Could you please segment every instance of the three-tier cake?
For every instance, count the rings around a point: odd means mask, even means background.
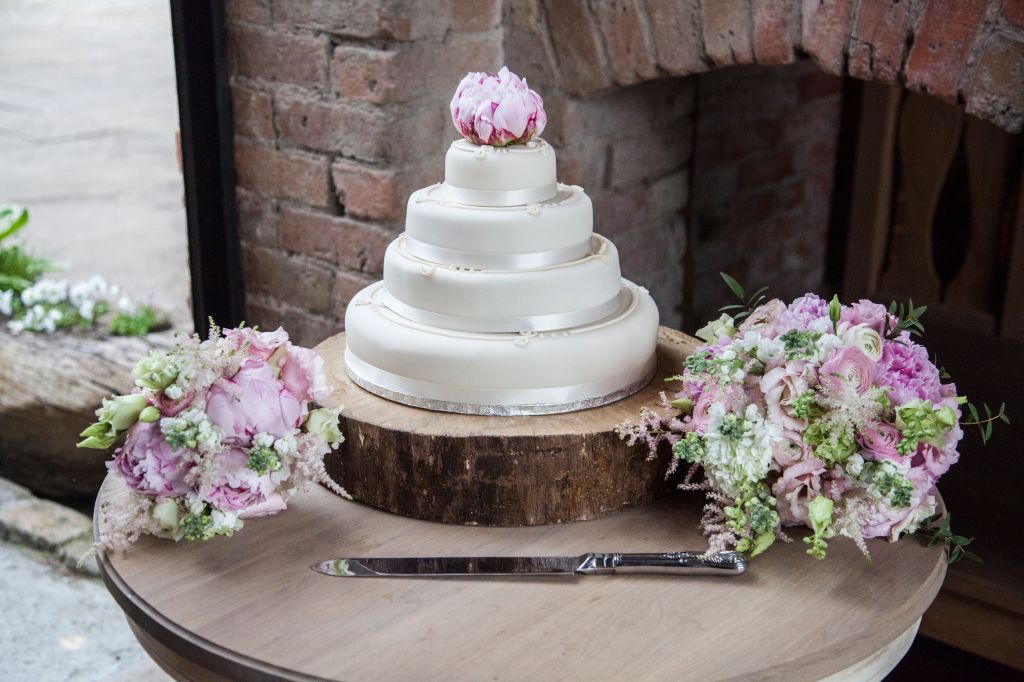
[[[620,277],[618,253],[612,242],[593,232],[593,205],[581,187],[557,183],[555,152],[539,135],[545,121],[539,96],[505,69],[495,75],[469,74],[452,103],[453,117],[466,138],[452,143],[446,155],[444,182],[415,191],[409,199],[405,230],[386,250],[383,279],[355,295],[346,310],[346,371],[355,383],[380,396],[418,407],[461,413],[522,415],[572,411],[609,403],[639,390],[652,378],[659,312],[646,290]],[[528,93],[526,111],[522,107],[524,89]],[[466,114],[467,101],[475,110]]]

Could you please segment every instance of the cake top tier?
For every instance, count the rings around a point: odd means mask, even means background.
[[[445,186],[448,200],[456,203],[480,206],[520,206],[549,200],[557,194],[555,153],[551,146],[540,138],[523,144],[503,147],[480,146],[461,139],[453,142],[445,157]]]

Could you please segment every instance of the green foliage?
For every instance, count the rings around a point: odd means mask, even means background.
[[[973,543],[973,538],[967,538],[953,533],[950,528],[951,515],[947,514],[940,524],[932,526],[925,531],[932,536],[927,546],[932,547],[941,543],[949,552],[946,564],[952,564],[964,558],[975,562],[982,563],[982,559],[977,555],[965,549],[969,544]],[[938,515],[929,520],[933,524],[939,520]]]
[[[44,273],[55,269],[52,263],[44,259],[32,256],[16,245],[0,247],[0,290],[11,290],[18,293],[29,287]],[[0,205],[0,242],[15,235],[27,225],[30,214],[26,208],[12,205]]]
[[[796,329],[791,329],[777,338],[783,342],[787,361],[788,360],[809,359],[816,353],[816,342],[821,338],[822,334],[811,331],[801,331]]]
[[[991,408],[985,403],[982,404],[986,417],[983,421],[976,406],[972,403],[967,402],[966,406],[971,416],[972,421],[962,422],[961,426],[977,426],[983,443],[986,445],[992,434],[993,425],[996,420],[1002,421],[1003,423],[1010,424],[1010,420],[1005,413],[1005,403],[1001,403],[996,414],[993,414]]]
[[[723,312],[727,312],[737,323],[749,316],[752,313],[766,300],[765,293],[768,287],[762,287],[749,296],[747,296],[743,287],[733,278],[725,273],[719,273],[723,280],[740,302],[739,304],[727,305],[720,309]]]
[[[887,340],[899,342],[900,335],[905,331],[912,335],[919,336],[924,333],[924,328],[920,320],[927,308],[926,306],[915,307],[911,299],[906,306],[893,300],[889,307],[885,322],[883,338]],[[896,317],[896,325],[892,325],[891,317]]]
[[[117,313],[110,321],[110,333],[116,336],[144,336],[155,328],[167,324],[166,319],[158,315],[155,309],[147,305],[141,307],[135,314]]]
[[[261,475],[280,469],[282,465],[276,451],[271,447],[267,447],[258,445],[254,445],[250,450],[250,456],[247,462],[247,467],[252,470]]]
[[[690,463],[695,463],[700,461],[703,457],[705,452],[703,438],[698,434],[691,431],[682,438],[672,445],[672,449],[674,456],[678,459],[684,460]]]
[[[804,441],[813,447],[814,455],[829,465],[845,462],[857,449],[857,445],[854,432],[850,425],[845,422],[836,423],[828,418],[822,418],[811,422],[804,433]]]
[[[812,389],[807,389],[794,400],[792,407],[794,415],[797,419],[807,420],[820,415],[821,411],[816,402],[816,392]]]
[[[186,515],[181,519],[180,524],[184,539],[191,541],[206,540],[214,535],[213,526],[213,521],[208,508],[204,508],[202,512],[198,513],[192,512]]]

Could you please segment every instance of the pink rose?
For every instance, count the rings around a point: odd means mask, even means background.
[[[784,365],[768,370],[760,379],[760,390],[764,395],[768,413],[772,420],[780,424],[785,429],[795,430],[799,431],[806,427],[806,422],[793,416],[792,406],[795,400],[809,388],[809,384],[804,375],[807,365],[802,361],[791,361]]]
[[[856,303],[843,307],[840,316],[840,322],[845,322],[852,326],[863,324],[871,328],[880,335],[884,334],[886,318],[888,314],[885,306],[878,304],[866,299],[862,299]]]
[[[205,501],[223,511],[237,511],[242,519],[275,513],[284,509],[286,505],[269,474],[261,475],[247,467],[248,456],[243,450],[232,449],[218,455],[217,470],[210,487],[204,497]]]
[[[800,431],[793,430],[784,430],[781,439],[774,444],[773,449],[773,457],[778,464],[783,467],[790,467],[799,462],[809,457],[812,452],[812,448],[804,442]]]
[[[452,119],[459,132],[470,142],[481,145],[503,146],[514,143],[525,143],[544,130],[547,120],[542,98],[521,79],[505,66],[498,73],[493,75],[477,72],[468,73],[459,84],[450,104]]]
[[[224,332],[224,338],[234,343],[235,347],[240,349],[245,348],[249,355],[266,361],[278,348],[288,342],[289,338],[287,332],[281,327],[271,332],[259,332],[249,327],[229,329]]]
[[[243,362],[238,372],[230,379],[218,379],[211,388],[207,398],[206,413],[211,422],[223,430],[225,443],[242,447],[248,447],[254,434],[267,433],[279,438],[292,433],[303,421],[306,411],[299,399],[276,378],[274,368],[262,360],[250,358]]]
[[[858,429],[858,440],[863,449],[863,453],[868,460],[889,460],[894,462],[901,463],[905,461],[905,457],[898,452],[897,446],[903,439],[901,432],[895,427],[885,422],[878,422]]]
[[[108,464],[108,468],[120,474],[131,488],[139,492],[152,495],[158,498],[179,496],[189,490],[185,482],[185,475],[189,467],[182,459],[182,451],[173,451],[166,441],[157,423],[138,422],[129,431],[124,445],[116,450],[113,461]]]
[[[303,401],[321,401],[330,395],[332,390],[327,381],[323,359],[313,350],[289,344],[280,365],[281,371],[280,377],[285,387],[294,395]]]
[[[719,387],[711,385],[707,385],[694,404],[691,421],[695,431],[699,434],[703,434],[711,421],[710,410],[713,405],[720,403],[724,400],[724,396]]]
[[[777,500],[779,514],[782,521],[791,525],[809,523],[808,504],[821,493],[821,478],[826,472],[823,462],[815,457],[810,457],[785,469],[782,475],[772,487],[772,491]]]
[[[776,338],[777,334],[776,325],[779,319],[787,310],[786,306],[780,299],[773,299],[760,306],[739,325],[738,330],[740,336],[750,331],[756,331],[766,338]]]
[[[835,394],[840,395],[849,387],[859,394],[865,393],[871,386],[875,377],[875,364],[860,349],[850,346],[846,346],[836,350],[826,362],[821,365],[818,374],[820,383]]]

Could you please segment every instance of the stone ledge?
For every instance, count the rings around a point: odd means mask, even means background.
[[[87,555],[93,544],[91,519],[82,513],[54,502],[35,497],[25,488],[0,477],[0,539],[24,545],[47,555],[57,563],[74,572],[95,577],[99,575],[94,557],[90,557],[79,565],[79,560]]]

